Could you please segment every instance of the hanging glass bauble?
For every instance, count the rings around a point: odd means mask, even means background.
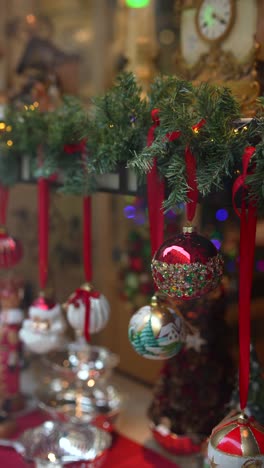
[[[172,297],[185,300],[197,298],[209,292],[218,286],[223,274],[223,258],[211,241],[195,232],[192,227],[185,227],[182,233],[164,242],[155,255],[152,261],[152,272],[155,283],[161,292]]]

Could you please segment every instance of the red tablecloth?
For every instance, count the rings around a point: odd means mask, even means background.
[[[119,434],[115,434],[112,447],[111,448],[104,463],[103,468],[174,468],[178,468],[175,464],[165,459],[151,450],[144,447]],[[24,468],[32,466],[23,461],[20,455],[10,449],[0,447],[0,468]],[[35,411],[27,415],[19,418],[18,425],[18,430],[14,437],[17,437],[25,429],[34,427],[40,424],[46,420],[45,416],[38,411]],[[76,463],[74,466],[77,467]]]

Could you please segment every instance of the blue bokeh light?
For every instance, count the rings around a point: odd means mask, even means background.
[[[218,239],[211,239],[211,241],[219,251],[220,247],[221,249],[221,241]]]
[[[217,220],[220,221],[226,221],[229,215],[227,210],[225,209],[219,209],[216,211],[216,215],[215,215]]]
[[[135,215],[136,211],[135,207],[131,205],[127,205],[126,207],[125,205],[123,212],[124,210],[124,214],[126,218],[131,219],[135,218]]]

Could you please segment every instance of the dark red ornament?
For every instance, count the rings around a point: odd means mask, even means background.
[[[3,269],[15,266],[21,259],[23,255],[23,250],[21,242],[13,237],[9,236],[5,228],[1,228],[0,231],[0,269]]]
[[[195,232],[192,227],[185,227],[182,233],[164,242],[153,257],[152,264],[152,270],[153,278],[159,290],[169,296],[182,299],[191,299],[202,296],[218,286],[223,274],[223,258],[211,241]]]

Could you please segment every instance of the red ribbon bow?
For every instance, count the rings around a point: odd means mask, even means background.
[[[75,292],[72,298],[69,299],[68,304],[72,304],[76,307],[79,307],[79,300],[81,300],[84,304],[85,308],[85,312],[84,333],[85,338],[89,343],[90,339],[90,320],[91,302],[91,298],[96,298],[97,300],[100,296],[99,292],[94,290],[88,291],[84,289],[80,288],[75,291]]]
[[[248,203],[248,207],[246,207],[246,178],[248,174],[248,169],[249,163],[255,151],[255,147],[247,147],[242,157],[242,174],[238,176],[233,185],[233,191],[232,196],[234,209],[240,218],[240,266],[239,289],[239,380],[240,402],[241,409],[244,410],[247,404],[248,396],[250,369],[250,304],[253,275],[254,255],[255,248],[256,226],[257,220],[256,207],[251,200]],[[236,194],[241,187],[243,189],[241,211],[238,210],[235,201]]]

